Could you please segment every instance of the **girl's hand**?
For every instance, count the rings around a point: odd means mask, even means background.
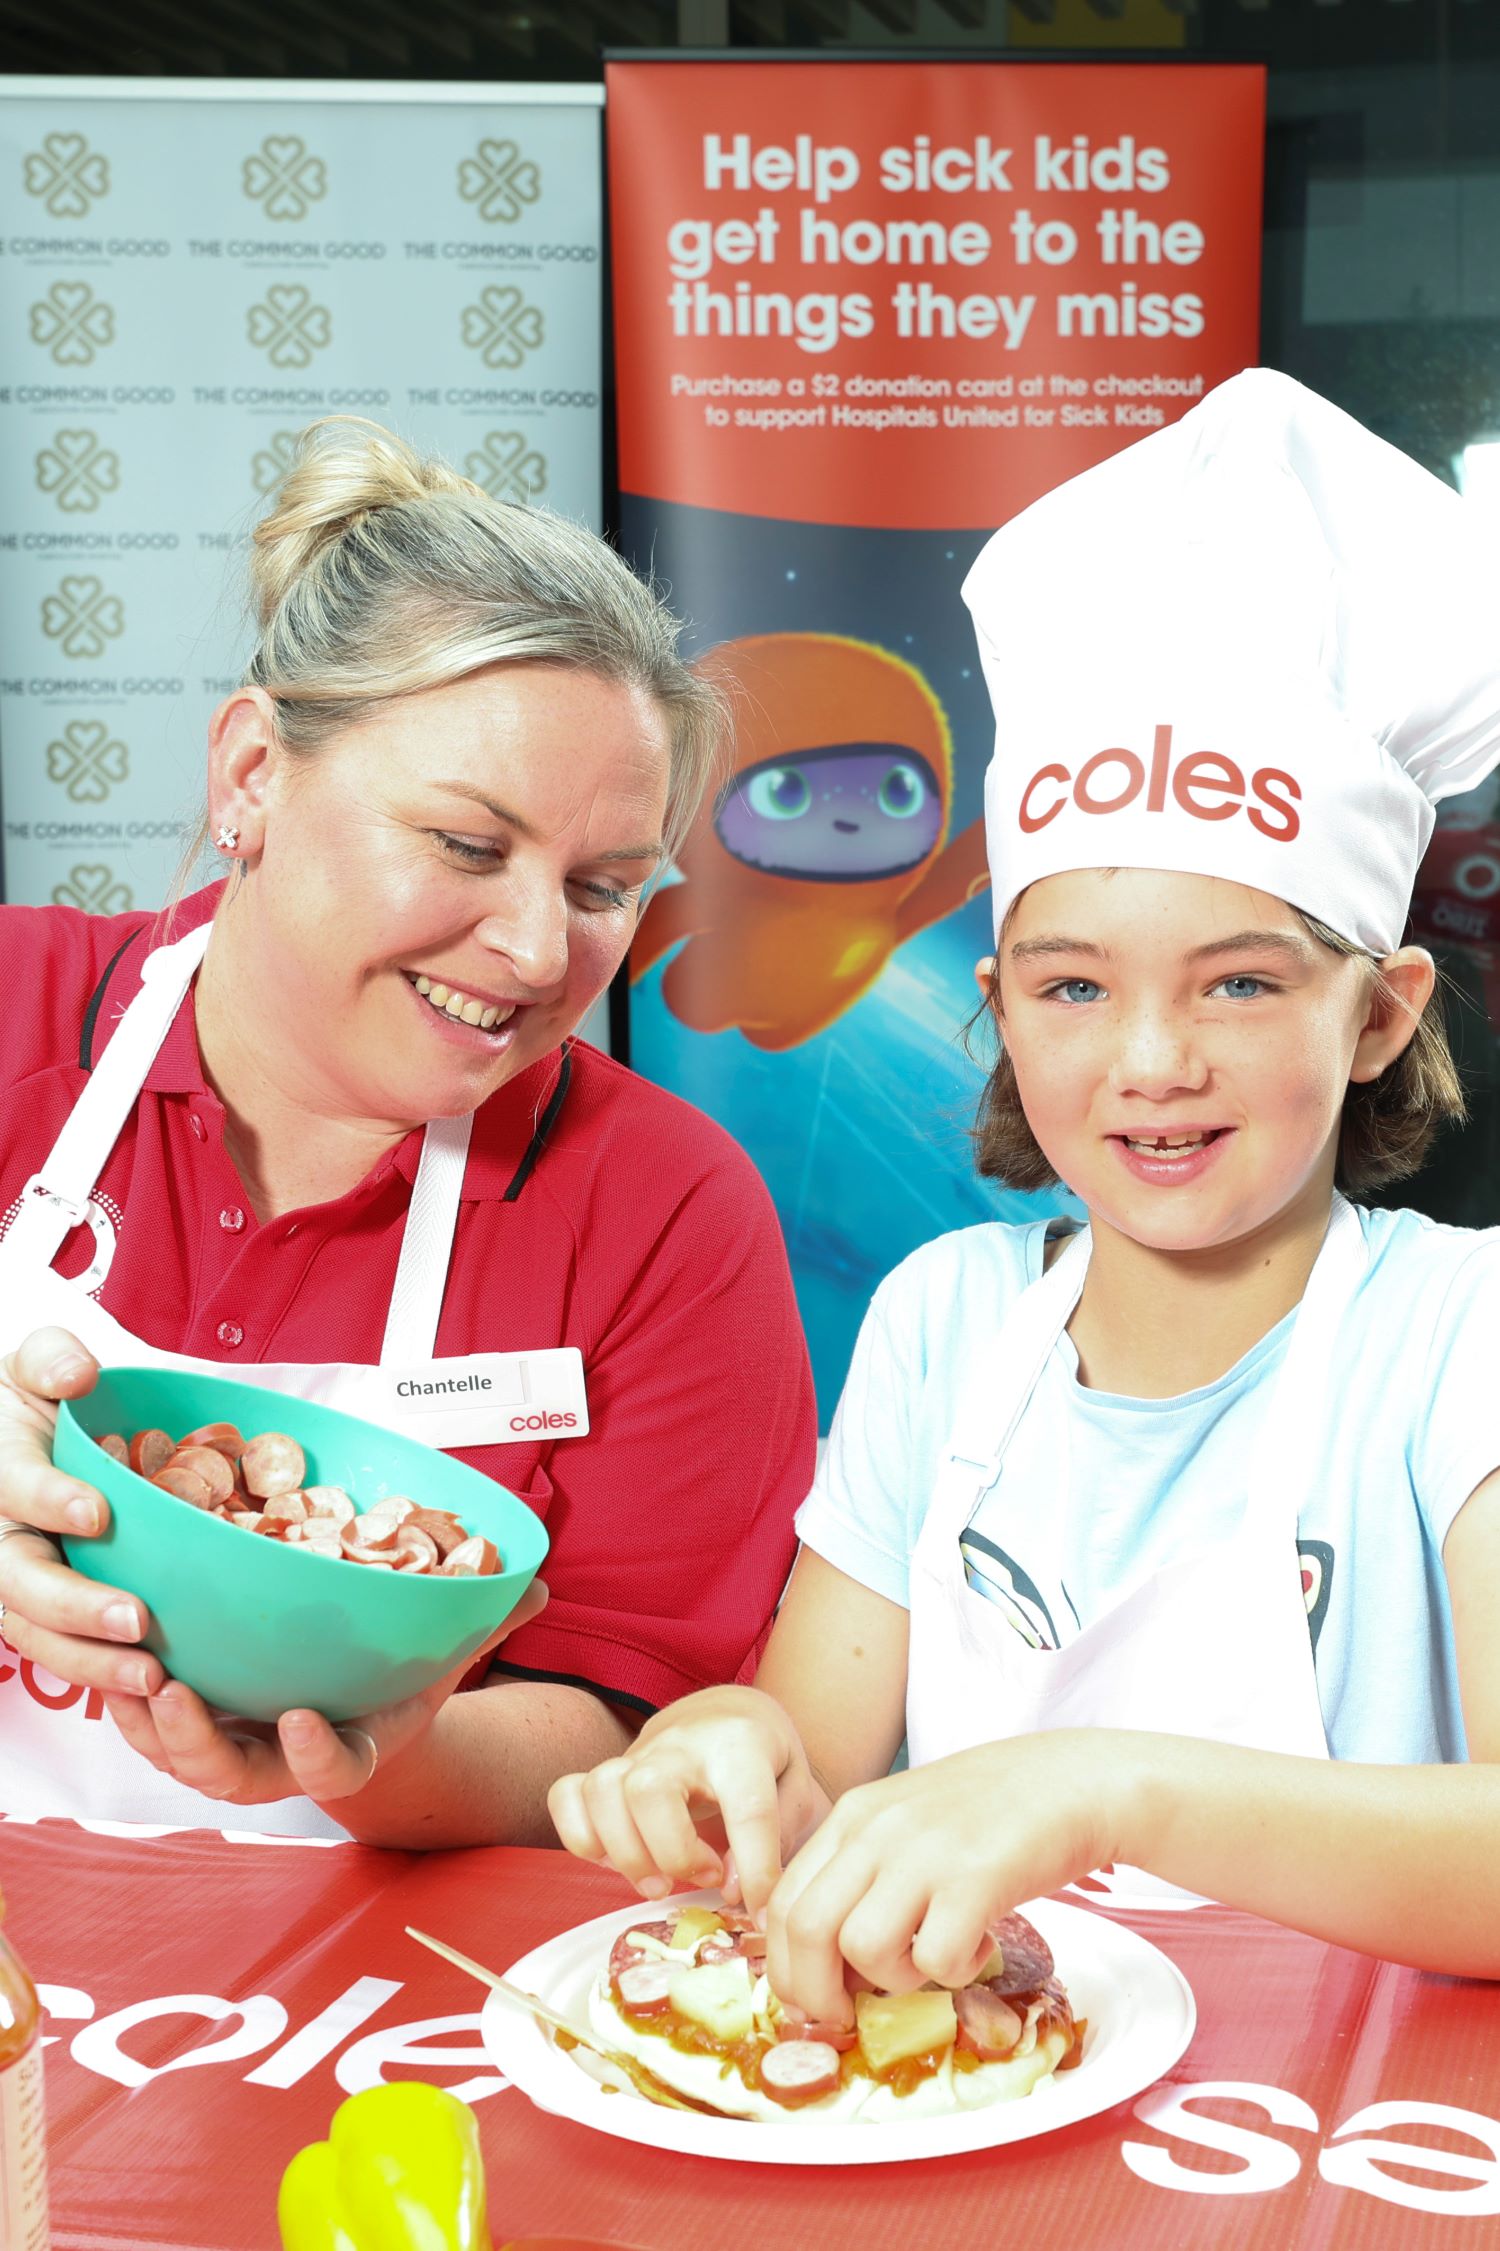
[[[106,1696],[107,1707],[122,1736],[153,1767],[208,1797],[227,1804],[253,1806],[297,1796],[332,1805],[368,1787],[382,1766],[388,1767],[426,1732],[447,1699],[482,1656],[537,1615],[548,1600],[545,1584],[536,1580],[484,1649],[468,1656],[451,1673],[416,1696],[362,1716],[358,1722],[336,1727],[313,1710],[286,1711],[273,1727],[218,1714],[183,1683],[170,1679],[152,1696]]]
[[[147,1612],[135,1596],[89,1579],[67,1567],[54,1543],[56,1535],[95,1536],[108,1525],[108,1508],[100,1492],[56,1468],[51,1458],[57,1401],[85,1395],[96,1383],[99,1364],[63,1329],[36,1330],[0,1364],[0,1522],[29,1528],[0,1539],[0,1601],[4,1606],[4,1635],[12,1648],[68,1682],[102,1690],[107,1695],[145,1697],[161,1687],[166,1675],[158,1658],[139,1646],[149,1626]]]
[[[788,1715],[771,1697],[751,1688],[726,1687],[691,1695],[649,1720],[628,1752],[585,1773],[562,1776],[549,1791],[548,1807],[563,1845],[580,1857],[612,1866],[648,1898],[664,1897],[676,1883],[721,1887],[758,1915],[778,1882],[784,1859],[826,1810],[828,1800],[812,1773]],[[698,1826],[719,1816],[728,1853],[722,1857]]]
[[[987,1928],[1022,1901],[1050,1892],[1116,1855],[1121,1761],[1111,1758],[1108,1730],[1056,1731],[987,1745],[849,1790],[790,1865],[771,1898],[767,1919],[767,1974],[778,1997],[811,2018],[848,2025],[853,2015],[845,1965],[876,1988],[901,1993],[931,1981],[956,1989],[975,1976],[992,1947]]]

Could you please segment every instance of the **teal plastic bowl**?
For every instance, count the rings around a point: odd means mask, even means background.
[[[294,1708],[312,1708],[338,1723],[420,1692],[472,1654],[514,1609],[547,1553],[547,1534],[536,1515],[512,1492],[443,1453],[335,1410],[261,1388],[178,1371],[111,1367],[88,1396],[60,1405],[54,1447],[57,1465],[106,1496],[112,1520],[102,1537],[63,1539],[67,1560],[79,1573],[135,1594],[151,1613],[147,1643],[170,1673],[222,1711],[267,1722]],[[494,1576],[450,1579],[376,1570],[291,1547],[218,1519],[156,1487],[100,1450],[94,1436],[159,1427],[175,1439],[217,1420],[234,1423],[247,1438],[274,1429],[296,1438],[308,1458],[307,1482],[342,1486],[362,1511],[390,1492],[454,1513],[469,1531],[494,1541],[502,1566]]]

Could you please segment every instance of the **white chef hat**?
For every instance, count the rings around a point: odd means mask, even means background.
[[[1251,369],[1224,383],[1181,419],[1049,493],[993,535],[965,580],[998,729],[986,786],[986,826],[997,935],[1013,899],[1040,877],[1085,866],[1151,867],[1226,876],[1285,899],[1376,956],[1398,947],[1437,799],[1470,789],[1500,761],[1500,564],[1456,492],[1326,401],[1273,370]]]

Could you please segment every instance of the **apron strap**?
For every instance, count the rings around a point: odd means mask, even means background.
[[[23,1189],[20,1208],[3,1242],[7,1257],[25,1256],[49,1266],[68,1233],[83,1222],[94,1188],[207,949],[213,924],[206,923],[172,944],[153,950],[142,965],[140,990],[131,1001],[43,1163]]]
[[[1058,1339],[1081,1295],[1092,1247],[1091,1234],[1086,1227],[1073,1235],[1041,1277],[1021,1291],[987,1347],[995,1362],[985,1382],[982,1370],[965,1389],[966,1395],[946,1451],[948,1456],[997,1473],[999,1464]]]
[[[381,1365],[432,1359],[455,1231],[473,1118],[467,1114],[431,1121],[425,1131],[421,1158],[413,1189],[380,1356]]]

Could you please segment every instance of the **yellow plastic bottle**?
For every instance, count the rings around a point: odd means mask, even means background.
[[[0,2246],[5,2251],[50,2251],[43,2089],[43,2056],[40,2038],[41,2013],[34,1985],[4,1936],[0,1932]],[[0,1918],[5,1910],[0,1896]]]

